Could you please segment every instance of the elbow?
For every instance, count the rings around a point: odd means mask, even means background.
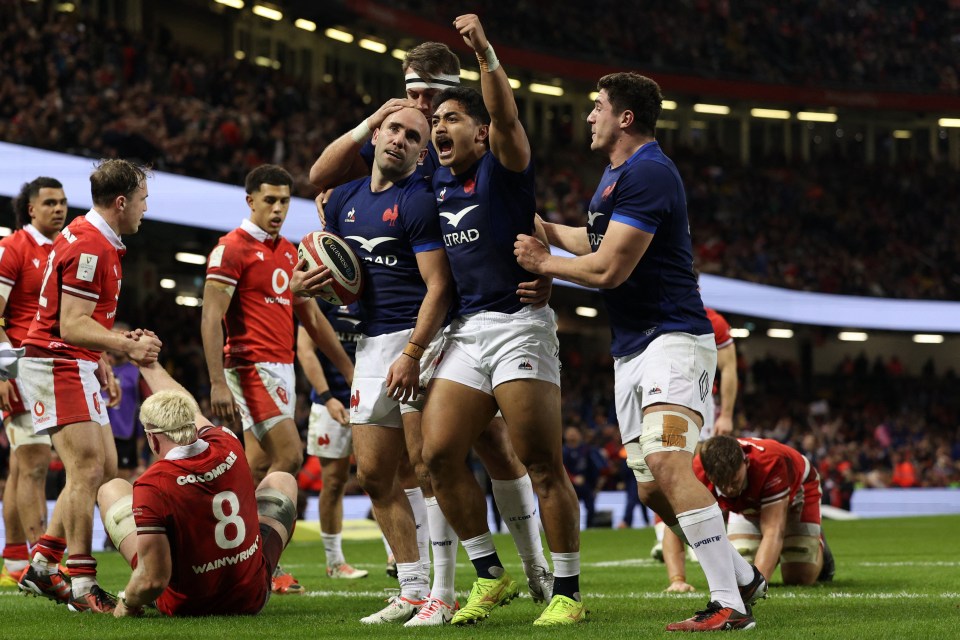
[[[597,275],[595,283],[595,286],[600,289],[613,289],[618,287],[625,282],[628,274],[622,274],[613,270],[605,270]]]

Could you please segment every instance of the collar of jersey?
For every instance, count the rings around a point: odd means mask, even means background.
[[[119,235],[113,230],[102,216],[96,210],[92,209],[85,216],[88,223],[95,227],[117,250],[125,250],[126,248],[122,242]]]
[[[165,460],[180,460],[194,457],[204,452],[209,448],[209,444],[205,440],[199,439],[190,444],[176,447],[170,450],[165,456]]]
[[[658,141],[654,140],[650,142],[645,143],[630,156],[625,163],[627,165],[631,164],[634,160],[643,155],[654,149],[659,147]]]
[[[241,222],[240,228],[257,240],[265,243],[273,239],[271,235],[255,224],[250,219],[246,218]]]
[[[35,240],[37,244],[42,246],[51,244],[54,242],[45,236],[35,228],[31,223],[22,228]]]

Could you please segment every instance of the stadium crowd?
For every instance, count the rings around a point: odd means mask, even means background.
[[[236,60],[204,57],[180,47],[167,38],[154,42],[120,28],[103,30],[70,14],[56,14],[50,21],[39,21],[0,4],[0,140],[92,157],[132,157],[152,164],[156,169],[237,184],[250,169],[266,161],[284,164],[296,179],[294,194],[312,198],[316,193],[306,180],[311,162],[329,142],[362,118],[369,109],[354,84],[333,82],[312,87],[276,72]],[[702,271],[799,290],[918,299],[960,300],[957,221],[941,214],[959,195],[948,166],[904,161],[894,168],[863,166],[844,157],[829,157],[805,164],[764,159],[763,166],[744,166],[720,153],[670,149],[687,187],[695,247]],[[540,148],[537,152],[539,206],[549,220],[580,224],[602,161],[579,150]],[[900,176],[895,182],[880,178],[892,171]],[[703,8],[703,15],[717,15],[711,5]],[[538,4],[521,2],[521,12]],[[888,250],[876,251],[881,237]]]
[[[511,3],[481,0],[472,4],[502,40],[514,46],[606,62],[615,59],[648,71],[658,70],[684,74],[816,87],[877,88],[952,93],[960,91],[957,42],[953,27],[959,14],[956,3],[925,2],[901,4],[870,0],[844,4],[828,0],[770,3],[757,0],[726,2],[657,0],[643,3],[643,11],[624,12],[620,3],[610,0],[571,4],[558,12],[549,0],[527,0]],[[451,18],[449,5],[431,0],[400,0],[389,4],[446,25]]]

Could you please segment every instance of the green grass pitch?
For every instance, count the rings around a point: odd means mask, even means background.
[[[0,590],[0,637],[33,640],[79,638],[113,639],[220,638],[236,639],[385,637],[530,638],[570,637],[616,639],[675,637],[663,630],[667,623],[686,618],[706,603],[705,580],[697,565],[688,566],[688,576],[698,593],[679,595],[661,593],[666,581],[663,566],[648,559],[653,539],[652,529],[635,530],[589,530],[582,537],[582,591],[590,612],[587,622],[574,628],[542,630],[531,625],[541,609],[525,596],[494,612],[489,619],[476,627],[412,629],[362,626],[357,620],[381,607],[388,590],[397,584],[384,574],[384,549],[378,540],[344,542],[345,554],[354,565],[372,571],[368,579],[338,582],[325,577],[321,543],[295,541],[284,554],[283,563],[308,589],[307,595],[274,597],[257,617],[232,618],[168,619],[154,613],[145,618],[120,620],[89,614],[75,614],[47,600],[18,595],[12,590]],[[826,522],[825,530],[837,560],[837,574],[833,584],[804,588],[779,587],[776,575],[769,597],[754,608],[758,626],[747,633],[758,638],[795,639],[960,638],[960,543],[956,542],[960,516]],[[117,553],[99,553],[100,582],[114,593],[125,585],[129,571]],[[499,535],[496,543],[511,575],[523,578],[510,537]],[[458,596],[464,598],[474,575],[461,548],[457,575]]]

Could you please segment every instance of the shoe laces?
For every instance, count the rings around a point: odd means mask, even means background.
[[[707,605],[706,609],[699,611],[694,614],[694,620],[697,622],[704,622],[722,610],[723,608],[720,604],[714,601],[710,601]]]

